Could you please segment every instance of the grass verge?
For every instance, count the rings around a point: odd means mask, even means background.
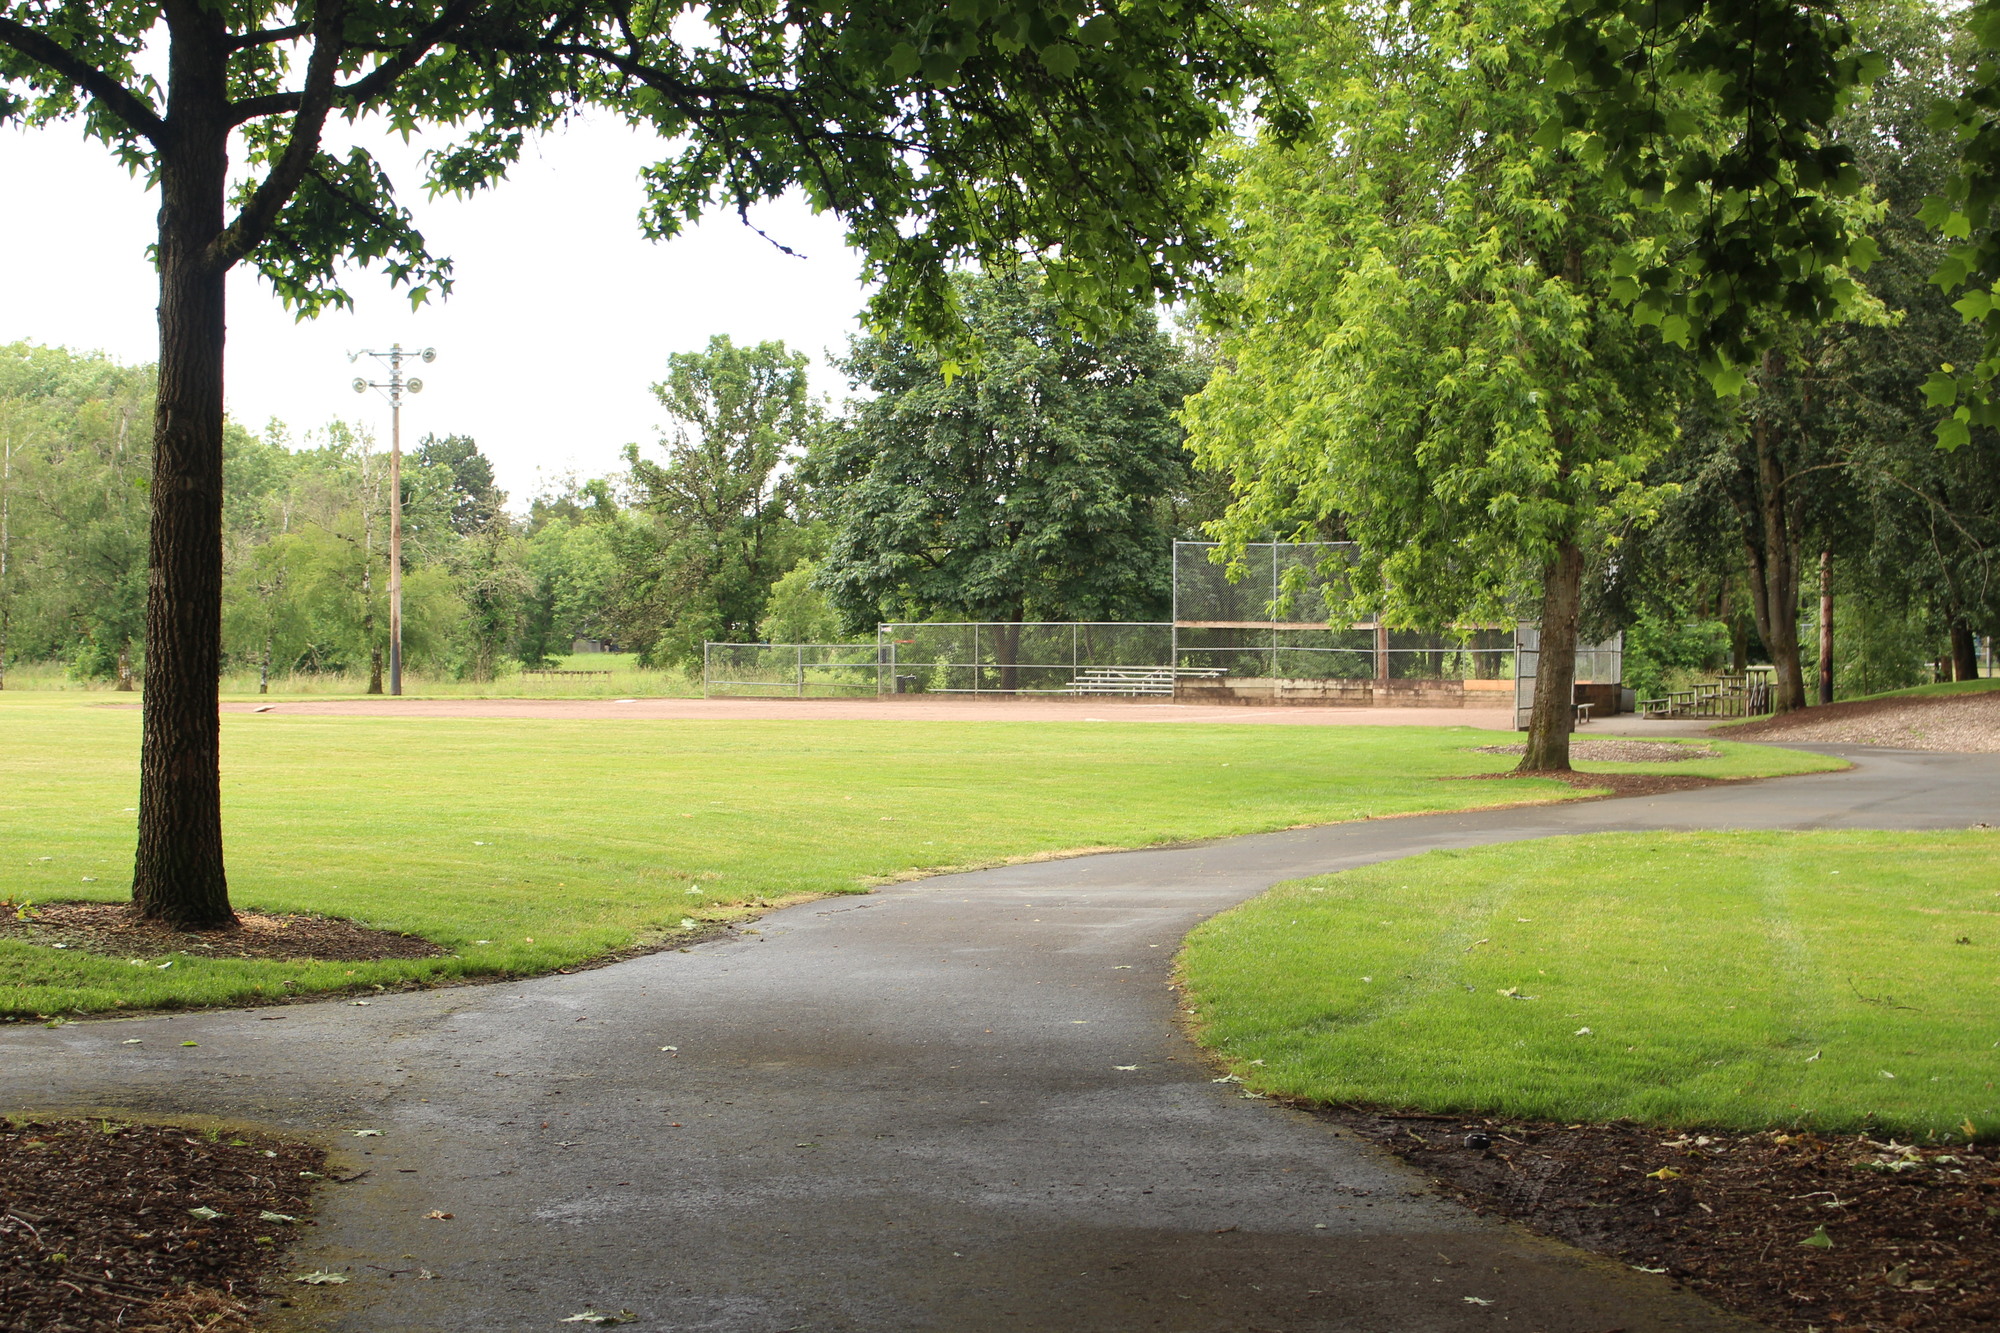
[[[1323,1102],[1572,1122],[1628,1119],[1663,1126],[2000,1135],[2000,836],[1978,830],[1949,833],[1717,833],[1596,835],[1425,855],[1284,885],[1198,928],[1180,960],[1202,1041],[1228,1058],[1251,1089]]]
[[[247,1002],[291,995],[545,971],[685,932],[792,895],[850,892],[918,871],[989,864],[1086,847],[1128,847],[1369,817],[1573,796],[1558,782],[1477,783],[1435,780],[1507,768],[1508,758],[1470,752],[1493,735],[1466,728],[1343,728],[1102,723],[524,720],[306,717],[233,713],[223,715],[224,799],[233,901],[244,910],[321,913],[421,936],[453,951],[445,958],[309,963],[190,956],[116,958],[0,940],[0,1012],[24,1016]],[[137,712],[74,695],[0,695],[0,900],[120,900],[127,892],[136,807]],[[1842,767],[1812,754],[1725,744],[1723,758],[1673,765],[1674,772],[1735,776]]]

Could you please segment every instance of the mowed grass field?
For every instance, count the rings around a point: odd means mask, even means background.
[[[35,1015],[231,1002],[422,980],[546,971],[793,895],[853,892],[890,877],[1085,848],[1134,846],[1359,818],[1573,795],[1560,784],[1437,781],[1509,768],[1509,758],[1469,752],[1496,737],[1473,729],[1104,723],[753,721],[575,721],[302,717],[226,713],[223,718],[225,824],[233,899],[239,909],[320,913],[423,936],[454,951],[448,958],[347,963],[289,963],[180,957],[172,968],[0,940],[0,1013]],[[123,899],[128,891],[136,807],[137,710],[92,696],[0,695],[0,899]],[[1724,744],[1722,759],[1676,763],[1672,771],[1727,776],[1841,767],[1812,754]]]
[[[680,669],[652,670],[639,667],[636,653],[571,654],[551,661],[550,669],[591,674],[554,676],[530,673],[510,664],[489,681],[465,680],[412,668],[405,672],[406,694],[433,698],[543,698],[700,697],[703,688],[699,669],[691,675]],[[120,695],[107,680],[73,680],[60,663],[10,664],[6,677],[6,690],[98,695],[102,698],[134,698],[131,693]],[[269,697],[365,698],[368,682],[366,670],[276,676],[269,683]],[[257,672],[238,668],[223,675],[220,687],[225,698],[259,699]]]
[[[1250,1088],[1328,1102],[1577,1121],[1633,1120],[1676,1127],[1859,1129],[1902,1135],[2000,1133],[2000,832],[1719,833],[1598,835],[1430,854],[1285,885],[1198,928],[1180,960],[1203,1040],[1229,1058]]]

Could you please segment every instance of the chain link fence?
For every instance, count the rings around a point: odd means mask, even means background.
[[[876,696],[884,691],[884,676],[876,644],[750,644],[704,643],[703,697],[855,698]]]
[[[1367,619],[1343,625],[1330,622],[1330,605],[1347,601],[1346,572],[1357,556],[1355,543],[1248,543],[1242,551],[1242,577],[1231,582],[1228,567],[1213,560],[1220,544],[1176,541],[1174,551],[1175,663],[1185,669],[1205,669],[1236,677],[1337,680],[1507,680],[1513,675],[1514,649],[1512,633],[1498,626],[1468,627],[1441,634],[1388,630]]]
[[[1503,693],[1524,669],[1527,683],[1515,687],[1520,698],[1533,690],[1533,627],[1465,626],[1438,635],[1389,629],[1375,622],[1330,623],[1330,607],[1346,602],[1344,579],[1357,554],[1353,543],[1251,543],[1244,548],[1239,580],[1213,558],[1217,543],[1174,543],[1172,622],[905,622],[880,624],[874,644],[706,644],[704,693],[806,698],[898,694],[1171,695],[1182,678],[1256,678],[1309,681],[1441,681],[1488,682]],[[1622,676],[1622,638],[1578,649],[1577,680],[1616,683]]]
[[[887,678],[885,693],[1018,694],[1171,693],[1173,625],[1160,622],[916,622],[882,624],[878,631],[878,651]]]

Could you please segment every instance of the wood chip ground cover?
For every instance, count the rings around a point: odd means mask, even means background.
[[[258,1135],[88,1119],[84,1120],[0,1120],[0,1333],[229,1333],[248,1328],[258,1286],[307,1220],[313,1186],[324,1173],[325,1152],[312,1145]]]
[[[309,914],[240,913],[237,929],[187,932],[138,919],[127,904],[94,902],[53,902],[18,906],[14,911],[0,910],[0,937],[59,948],[74,948],[109,956],[158,960],[178,953],[205,958],[342,961],[440,957],[449,951],[418,936],[371,928],[346,920]]]
[[[1572,760],[1584,762],[1625,763],[1675,763],[1721,758],[1721,753],[1712,747],[1696,744],[1614,738],[1578,737],[1571,739],[1570,752]],[[1524,743],[1472,747],[1479,753],[1520,756],[1526,752]]]
[[[1862,744],[1935,752],[2000,753],[2000,689],[1977,693],[1890,697],[1839,702],[1716,729],[1714,735],[1732,740],[1784,743]]]
[[[2000,1325],[2000,1149],[1992,1145],[1907,1144],[1865,1136],[1667,1131],[1630,1124],[1573,1125],[1322,1108],[1319,1113],[1382,1145],[1479,1209],[1500,1212],[1554,1237],[1686,1284],[1712,1301],[1784,1329],[1973,1333]]]

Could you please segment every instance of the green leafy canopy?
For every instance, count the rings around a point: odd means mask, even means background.
[[[941,331],[951,326],[950,268],[1029,250],[1055,260],[1050,279],[1084,317],[1136,294],[1169,296],[1203,280],[1218,258],[1207,226],[1216,198],[1191,168],[1239,94],[1261,88],[1265,116],[1296,129],[1299,112],[1272,88],[1255,34],[1213,0],[1006,0],[665,3],[638,7],[601,0],[547,7],[506,0],[247,0],[155,6],[85,0],[5,0],[0,5],[0,122],[78,121],[134,171],[157,175],[200,137],[233,128],[242,143],[230,218],[205,257],[222,268],[247,259],[302,316],[351,301],[340,274],[348,260],[380,267],[417,302],[450,289],[450,261],[432,253],[379,162],[365,146],[334,153],[320,142],[331,117],[423,141],[426,190],[463,193],[493,185],[538,135],[581,113],[604,112],[658,135],[663,156],[645,171],[644,230],[665,239],[711,207],[743,210],[793,188],[844,218],[878,292],[877,315]]]

